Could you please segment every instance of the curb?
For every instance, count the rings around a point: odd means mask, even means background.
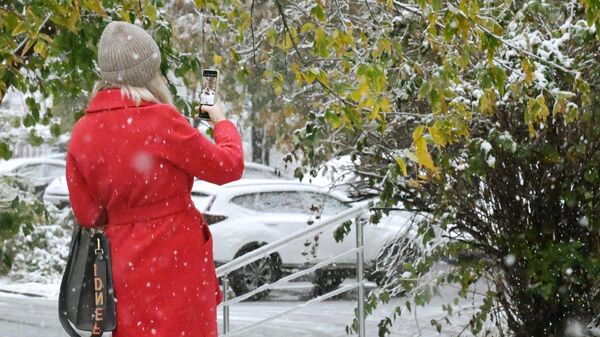
[[[3,289],[0,289],[0,293],[5,293],[12,294],[21,295],[29,297],[40,298],[44,298],[45,296],[38,294],[23,292],[16,291]]]

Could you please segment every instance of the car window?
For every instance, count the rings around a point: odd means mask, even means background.
[[[304,191],[278,191],[276,192],[263,192],[251,193],[237,196],[231,199],[231,202],[242,207],[260,212],[279,213],[312,214],[311,210],[315,212],[322,210],[324,215],[330,215],[335,214],[349,207],[340,201],[330,196],[324,194]]]
[[[65,166],[54,164],[45,164],[45,176],[47,177],[56,178],[65,175]]]
[[[26,177],[32,179],[39,179],[42,177],[43,173],[41,164],[30,164],[19,167],[15,172],[16,174],[20,176]]]
[[[323,207],[322,211],[324,215],[334,215],[347,209],[351,207],[350,205],[346,204],[339,200],[333,197],[323,194],[319,194],[320,198],[319,201],[323,203]]]

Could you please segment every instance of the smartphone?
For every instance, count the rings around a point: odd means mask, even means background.
[[[214,69],[204,69],[202,75],[202,83],[200,97],[200,105],[207,105],[212,106],[216,103],[218,82],[218,70]],[[201,112],[199,117],[202,119],[210,119],[208,113]]]

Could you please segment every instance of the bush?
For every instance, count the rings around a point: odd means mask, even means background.
[[[12,280],[23,282],[58,283],[61,278],[69,252],[69,245],[74,224],[75,224],[70,209],[59,210],[51,205],[47,205],[48,207],[50,221],[46,224],[36,224],[31,231],[26,232],[22,230],[14,237],[6,243],[7,252],[12,256],[12,266],[8,275]]]

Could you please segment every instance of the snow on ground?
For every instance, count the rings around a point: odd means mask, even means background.
[[[0,278],[0,337],[30,337],[38,336],[41,329],[45,335],[51,337],[64,335],[55,314],[58,284],[12,283],[6,278]],[[231,336],[259,337],[340,337],[347,336],[344,328],[352,322],[356,302],[356,291],[323,302],[305,306],[299,310],[248,331]],[[458,336],[470,319],[473,312],[482,303],[478,297],[475,301],[461,301],[459,313],[449,318],[452,325],[445,324],[441,335],[430,324],[431,319],[442,320],[446,314],[442,309],[442,305],[451,302],[457,293],[457,289],[449,285],[441,289],[441,297],[434,297],[428,305],[418,308],[411,313],[406,312],[404,305],[407,298],[403,297],[394,298],[388,304],[380,306],[372,315],[367,318],[366,335],[372,337],[377,335],[379,321],[391,313],[397,304],[402,306],[403,314],[393,325],[390,336],[409,337]],[[304,288],[275,290],[263,301],[239,303],[230,308],[230,332],[290,309],[306,301],[310,284],[306,283]],[[7,293],[6,291],[38,294],[44,297],[32,297]],[[218,312],[219,326],[222,330],[222,307]],[[472,336],[468,331],[464,331],[461,336]]]
[[[352,322],[356,302],[353,293],[338,299],[311,305],[261,326],[234,336],[254,337],[273,336],[298,337],[302,336],[319,337],[340,337],[347,336],[344,328]],[[442,292],[443,298],[434,298],[431,303],[423,307],[418,307],[415,313],[406,313],[396,321],[391,330],[390,336],[405,337],[420,336],[425,337],[456,336],[460,333],[471,318],[473,304],[469,302],[460,303],[463,310],[460,315],[449,319],[453,326],[445,325],[440,335],[430,324],[431,319],[439,320],[446,316],[441,306],[451,301],[458,290],[451,288],[445,288]],[[301,302],[295,301],[272,301],[268,302],[246,302],[230,307],[230,332],[247,325],[254,323],[273,315],[290,309]],[[372,337],[377,335],[379,321],[391,313],[397,305],[404,305],[406,298],[401,297],[393,300],[388,304],[382,306],[366,319],[366,336]],[[217,315],[222,326],[222,308]],[[471,336],[466,330],[461,336]],[[476,300],[475,305],[479,304]]]
[[[7,277],[0,277],[0,295],[11,294],[26,294],[31,295],[35,297],[43,297],[47,298],[52,299],[58,298],[60,284],[56,283],[50,283],[48,284],[32,282],[13,282]]]

